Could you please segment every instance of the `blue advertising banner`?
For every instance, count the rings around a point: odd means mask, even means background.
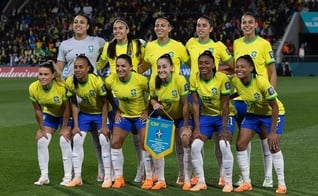
[[[301,12],[300,14],[303,27],[305,33],[318,33],[318,12]]]
[[[150,117],[147,121],[145,140],[144,145],[145,143],[145,150],[153,157],[157,159],[158,159],[165,156],[169,154],[173,151],[175,135],[175,126],[173,121],[172,120],[168,120],[156,118],[152,118]]]

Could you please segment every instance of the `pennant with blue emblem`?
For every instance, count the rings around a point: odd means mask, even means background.
[[[169,154],[173,151],[175,135],[175,128],[174,121],[170,120],[163,119],[157,118],[153,118],[149,117],[147,121],[145,139],[144,146],[145,144],[145,150],[153,157],[157,159],[161,158]]]

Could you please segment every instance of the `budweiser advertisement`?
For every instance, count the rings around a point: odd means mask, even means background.
[[[38,67],[0,67],[0,78],[32,78],[37,77],[38,71]]]

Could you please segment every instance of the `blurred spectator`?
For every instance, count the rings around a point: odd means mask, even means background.
[[[36,1],[29,1],[23,9],[19,10],[14,7],[8,16],[3,14],[1,15],[0,26],[0,33],[5,36],[0,36],[0,41],[17,41],[16,45],[19,51],[31,47],[32,50],[37,50],[35,46],[39,40],[50,50],[52,55],[55,57],[60,40],[65,40],[72,37],[72,30],[70,24],[74,16],[81,12],[87,13],[91,18],[94,23],[95,35],[101,36],[107,40],[111,40],[112,36],[111,27],[114,19],[120,17],[127,18],[132,25],[132,30],[135,35],[147,41],[151,41],[154,37],[153,26],[157,13],[163,13],[173,19],[173,23],[174,28],[171,33],[171,37],[184,43],[191,37],[194,36],[195,30],[194,26],[195,22],[193,19],[198,17],[203,14],[207,15],[212,19],[213,31],[211,38],[215,41],[221,41],[225,43],[229,43],[240,36],[240,17],[245,11],[250,11],[258,14],[259,27],[256,33],[273,43],[284,34],[284,27],[289,21],[294,12],[299,11],[317,10],[317,3],[308,2],[300,3],[292,1],[252,0],[244,0],[240,1],[226,0],[203,1],[194,0],[171,1],[165,0],[141,1],[133,0],[129,2],[122,0],[113,1],[109,0],[62,0],[38,0]],[[1,45],[5,51],[1,50],[0,64],[4,62],[9,63],[9,56],[11,48],[6,43]],[[7,24],[15,24],[11,26]],[[18,56],[21,52],[17,52]]]
[[[304,61],[305,55],[305,43],[302,43],[299,49],[299,50],[298,54],[299,58],[300,61]]]

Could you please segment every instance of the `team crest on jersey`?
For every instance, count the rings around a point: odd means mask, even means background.
[[[232,89],[231,88],[230,82],[226,82],[225,85],[226,90]]]
[[[213,96],[217,95],[217,91],[218,93],[217,88],[213,88],[212,87],[211,92]]]
[[[187,91],[189,90],[189,84],[187,82],[184,86],[184,90]]]
[[[92,96],[95,96],[96,94],[94,90],[89,90],[89,94]]]
[[[104,84],[101,88],[102,92],[106,92],[106,86]]]
[[[59,103],[60,101],[59,97],[58,96],[54,96],[53,99],[54,103]]]
[[[252,51],[251,53],[251,57],[254,58],[257,56],[257,52],[256,51]]]
[[[136,96],[137,92],[136,89],[131,89],[130,93],[131,93],[132,96]]]
[[[259,93],[255,93],[254,96],[255,100],[259,100],[260,98],[260,94]]]
[[[208,49],[213,55],[214,49],[214,48],[210,48]]]
[[[92,45],[88,45],[88,52],[93,52],[94,50],[94,46]]]
[[[177,90],[172,90],[171,95],[172,93],[172,97],[177,97],[178,93],[177,94]]]
[[[269,95],[271,95],[275,94],[275,90],[272,88],[274,87],[270,87],[268,90]]]
[[[231,53],[229,49],[226,49],[226,53],[229,55],[231,55]]]
[[[173,60],[174,57],[174,53],[175,52],[171,51],[168,53]]]

